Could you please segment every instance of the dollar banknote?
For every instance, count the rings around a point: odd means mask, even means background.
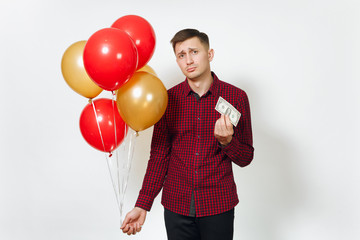
[[[229,118],[232,124],[236,127],[240,119],[241,115],[241,113],[234,107],[231,104],[221,97],[219,97],[218,101],[215,107],[216,110],[221,114],[223,114],[229,116]]]

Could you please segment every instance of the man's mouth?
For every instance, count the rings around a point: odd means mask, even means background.
[[[189,67],[188,69],[187,67],[187,72],[191,72],[195,71],[196,67]]]

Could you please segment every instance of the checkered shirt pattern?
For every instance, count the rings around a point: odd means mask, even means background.
[[[150,157],[142,186],[135,206],[150,211],[155,198],[163,187],[161,204],[167,209],[182,215],[189,216],[192,191],[194,193],[196,216],[200,217],[218,214],[230,210],[239,203],[232,168],[232,162],[242,167],[247,166],[253,159],[252,135],[249,103],[246,93],[242,90],[218,79],[216,75],[212,73],[214,80],[208,92],[197,101],[192,92],[187,80],[168,90],[168,105],[165,113],[159,122],[155,124],[152,139]],[[229,102],[242,114],[238,124],[234,129],[234,134],[231,142],[223,148],[214,137],[214,128],[216,120],[222,116],[215,109],[217,101],[220,96]]]

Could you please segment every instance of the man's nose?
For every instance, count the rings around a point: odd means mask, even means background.
[[[186,63],[189,65],[193,63],[193,59],[191,55],[189,54],[188,56],[187,54]]]

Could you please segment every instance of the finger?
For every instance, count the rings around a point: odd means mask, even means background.
[[[216,121],[215,125],[214,132],[216,135],[221,135],[223,130],[222,123],[223,125],[221,117]]]
[[[125,227],[126,223],[125,221],[127,220],[125,219],[122,224],[120,228],[121,229],[123,229]]]
[[[220,127],[219,124],[220,126],[219,119],[215,122],[214,132],[216,135],[219,131]]]
[[[229,116],[225,116],[225,120],[224,118],[226,127],[228,129],[232,128],[232,124],[230,120]]]
[[[123,230],[124,233],[128,233],[130,228],[130,226],[128,223]]]
[[[228,115],[226,115],[224,116],[224,120],[225,126],[229,125],[227,123],[229,118]]]
[[[125,225],[129,223],[131,219],[130,217],[126,216],[121,227],[119,228],[122,229],[125,227]]]
[[[133,227],[129,226],[129,229],[127,233],[129,235],[133,234],[132,233],[132,228]]]
[[[135,234],[136,233],[136,229],[132,224],[130,231],[131,234]]]
[[[140,223],[137,223],[136,226],[136,231],[139,232],[141,231],[141,228]]]
[[[221,117],[220,123],[222,135],[224,135],[227,129],[226,126],[226,119],[225,121],[226,117],[227,116],[223,115]]]
[[[216,136],[220,136],[222,135],[223,127],[220,125],[222,125],[221,122],[221,118],[219,118],[215,124],[214,131],[214,135]]]

